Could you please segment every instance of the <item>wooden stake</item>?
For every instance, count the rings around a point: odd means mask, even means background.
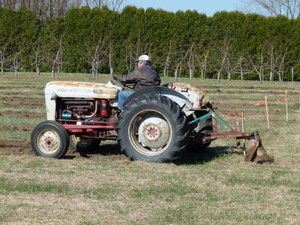
[[[245,132],[244,119],[244,112],[241,113],[242,117],[242,132]]]
[[[242,117],[242,132],[245,132],[244,117],[244,112],[241,113]],[[242,139],[244,153],[244,157],[246,155],[245,140],[246,139]]]
[[[270,129],[269,113],[268,106],[267,95],[266,97],[265,95],[265,100],[266,110],[267,124],[268,129]]]
[[[285,91],[285,97],[286,111],[286,121],[289,121],[288,107],[288,98],[287,91]]]

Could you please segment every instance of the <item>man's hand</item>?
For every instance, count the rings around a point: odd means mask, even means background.
[[[117,74],[113,74],[112,76],[114,80],[118,80],[117,77],[118,75]]]

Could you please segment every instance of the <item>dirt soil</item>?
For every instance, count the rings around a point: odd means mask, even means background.
[[[128,160],[126,156],[120,152],[120,149],[118,144],[116,143],[108,144],[104,142],[104,144],[99,146],[99,147],[100,148],[85,152],[77,152],[73,150],[70,147],[67,153],[63,158],[66,159],[73,159],[77,157],[81,157],[88,158],[94,160],[108,159],[111,160],[119,160],[123,159]],[[31,146],[30,141],[26,140],[14,140],[10,139],[6,140],[0,139],[0,154],[3,155],[14,155],[18,156],[25,155],[30,155],[35,156],[34,152],[32,150]],[[21,126],[19,127],[15,127],[15,129],[23,129]]]
[[[0,116],[3,116],[9,118],[26,118],[31,119],[38,118],[42,118],[46,119],[46,115],[43,113],[35,113],[23,111],[19,112],[13,111],[11,111],[7,110],[9,111],[4,111],[0,112]]]
[[[14,140],[6,140],[0,139],[0,154],[3,155],[22,155],[27,154],[25,155],[32,154],[33,154],[31,149],[29,141],[23,140],[18,140],[20,141]]]

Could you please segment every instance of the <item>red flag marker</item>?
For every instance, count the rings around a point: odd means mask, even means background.
[[[227,113],[222,113],[222,114],[233,117],[243,118],[245,116],[241,115],[235,115]]]
[[[267,100],[264,100],[256,104],[253,104],[257,106],[258,106],[263,104],[267,102]]]
[[[286,95],[282,97],[277,100],[279,102],[283,102],[287,101],[287,99],[288,95]]]

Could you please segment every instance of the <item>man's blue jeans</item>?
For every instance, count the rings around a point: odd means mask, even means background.
[[[123,104],[126,99],[132,94],[135,92],[129,91],[120,91],[118,94],[118,108],[121,110],[125,109],[124,108]]]

